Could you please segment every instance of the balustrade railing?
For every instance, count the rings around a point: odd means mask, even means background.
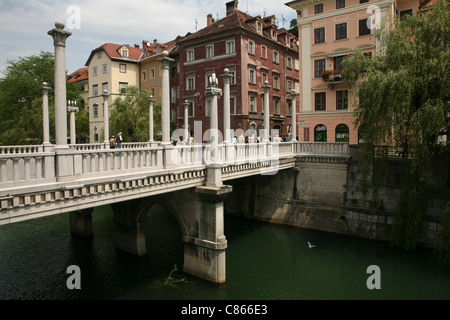
[[[256,143],[219,145],[215,148],[211,145],[177,146],[167,148],[155,143],[143,142],[145,143],[123,143],[121,148],[109,149],[109,145],[102,143],[69,145],[69,149],[45,152],[42,145],[14,146],[0,146],[0,189],[5,189],[11,187],[53,182],[62,177],[73,178],[107,176],[137,172],[149,171],[179,166],[200,165],[207,165],[211,163],[232,164],[253,163],[271,158],[280,158],[298,155],[327,155],[331,156],[340,155],[345,156],[349,155],[349,147],[347,143],[317,142]]]

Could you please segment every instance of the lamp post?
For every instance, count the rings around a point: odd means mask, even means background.
[[[105,148],[106,150],[109,146],[109,120],[109,105],[108,100],[109,96],[106,89],[105,89],[102,96],[103,96],[103,100],[104,118],[104,142]]]
[[[153,126],[154,126],[153,119],[153,110],[155,98],[154,100],[153,96],[150,96],[148,100],[149,102],[149,141],[150,143],[154,142],[154,138],[153,131],[154,131]]]
[[[206,96],[212,97],[211,105],[210,122],[210,140],[212,149],[211,150],[211,161],[215,164],[218,160],[218,142],[219,137],[218,122],[218,97],[222,95],[222,90],[218,86],[218,80],[215,73],[208,77],[208,86],[206,89]]]
[[[43,82],[42,92],[43,96],[43,142],[44,148],[51,145],[50,141],[49,128],[49,113],[48,96],[48,92],[51,88],[47,86],[47,82]]]

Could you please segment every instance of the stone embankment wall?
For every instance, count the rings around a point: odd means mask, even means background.
[[[359,152],[358,147],[352,147],[350,157],[318,157],[313,161],[298,157],[295,170],[283,170],[274,175],[262,175],[226,182],[233,185],[233,191],[225,206],[226,213],[252,218],[269,222],[336,233],[375,240],[390,241],[390,237],[393,219],[393,211],[400,194],[400,186],[397,182],[398,178],[398,173],[402,166],[401,158],[390,163],[390,173],[379,193],[381,201],[377,202],[376,209],[370,208],[371,194],[364,198],[361,188],[361,178],[358,172]],[[423,246],[433,248],[435,244],[435,239],[440,227],[440,216],[442,212],[442,199],[430,199],[430,207],[426,225],[427,230],[422,242]],[[443,169],[440,174],[446,182],[447,170]]]

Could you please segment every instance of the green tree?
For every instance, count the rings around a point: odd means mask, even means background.
[[[145,91],[146,90],[141,91],[135,86],[130,86],[124,91],[123,95],[115,99],[112,105],[110,120],[110,131],[112,135],[116,135],[119,131],[123,133],[123,138],[125,142],[143,142],[149,140],[149,92]],[[161,131],[160,118],[161,120],[161,109],[160,105],[154,105],[154,136]]]
[[[43,136],[42,121],[42,86],[45,81],[50,88],[49,93],[49,120],[51,137],[53,137],[54,129],[54,58],[52,53],[48,52],[42,52],[39,54],[20,58],[16,60],[8,60],[6,68],[0,81],[0,126],[0,145],[37,144],[42,143]],[[77,85],[73,83],[67,83],[67,98],[71,100],[78,100],[80,91]]]
[[[297,19],[292,19],[290,22],[290,27],[289,32],[290,32],[296,36],[296,37],[300,36],[298,35],[299,31],[298,28]]]
[[[426,201],[429,197],[432,183],[431,176],[434,160],[443,154],[448,154],[448,143],[437,143],[439,135],[448,131],[450,107],[450,91],[448,85],[450,81],[450,23],[450,4],[444,0],[439,0],[426,11],[402,18],[396,18],[389,22],[389,32],[387,32],[387,23],[377,35],[383,53],[372,58],[366,57],[362,52],[358,52],[344,61],[343,77],[352,88],[353,103],[357,105],[355,111],[357,127],[364,128],[362,151],[362,172],[366,182],[364,191],[368,191],[372,186],[376,194],[377,184],[371,185],[374,181],[368,179],[373,172],[374,159],[373,155],[374,147],[382,145],[392,145],[400,148],[404,142],[408,143],[409,157],[405,161],[407,166],[402,183],[403,189],[395,212],[393,229],[394,243],[405,248],[414,248],[420,240],[424,230],[424,221],[427,209]]]

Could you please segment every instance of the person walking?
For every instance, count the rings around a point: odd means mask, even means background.
[[[110,147],[110,149],[115,149],[116,145],[116,141],[114,136],[112,136],[109,141]]]
[[[122,134],[122,132],[119,132],[116,137],[116,143],[118,148],[121,148],[122,146],[123,139]]]

